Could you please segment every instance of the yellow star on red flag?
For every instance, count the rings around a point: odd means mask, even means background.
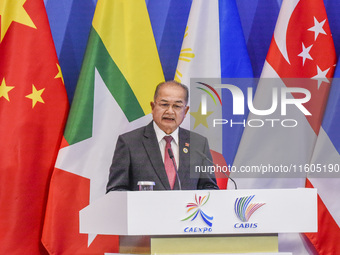
[[[61,69],[60,65],[58,63],[56,64],[58,69],[58,74],[54,77],[55,79],[60,78],[61,79],[63,84],[64,84],[64,81]]]
[[[13,86],[6,86],[5,79],[4,77],[0,86],[0,98],[3,97],[8,101],[10,101],[9,99],[8,92],[12,90],[15,87]]]
[[[44,102],[42,98],[41,95],[45,89],[44,88],[40,90],[37,90],[33,84],[32,87],[32,93],[26,96],[26,98],[28,98],[32,100],[32,107],[33,109],[37,102],[45,103]]]
[[[12,22],[16,22],[36,29],[36,27],[33,22],[32,20],[26,11],[23,6],[25,4],[26,0],[14,0],[16,1],[10,0],[0,1],[0,5],[1,27],[1,33],[0,42],[2,41],[7,31],[12,23]]]

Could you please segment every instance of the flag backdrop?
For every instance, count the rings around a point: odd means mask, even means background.
[[[61,140],[68,109],[68,102],[65,88],[50,30],[43,0],[9,1],[0,2],[1,35],[0,40],[0,195],[0,254],[39,254],[44,252],[40,241],[49,182]]]
[[[77,81],[81,67],[84,54],[96,4],[97,0],[45,0],[46,9],[50,23],[51,29],[55,44],[56,49],[66,86],[69,102],[72,102]]]
[[[206,136],[209,140],[211,150],[214,161],[220,165],[231,164],[235,155],[243,129],[240,127],[228,130],[221,127],[215,128],[208,124],[214,118],[229,118],[232,114],[230,110],[232,102],[229,94],[225,93],[221,93],[223,107],[219,104],[217,108],[204,117],[200,112],[200,105],[194,104],[201,98],[196,87],[202,87],[205,89],[210,90],[207,86],[196,83],[190,83],[190,78],[199,78],[197,79],[232,77],[252,77],[252,71],[245,43],[235,1],[225,0],[201,1],[193,1],[181,50],[177,67],[175,79],[185,84],[190,85],[191,91],[191,106],[190,110],[191,126],[191,130]],[[220,187],[226,187],[225,180],[218,179],[218,183]],[[214,80],[219,84],[221,81]],[[222,153],[225,158],[221,157]]]
[[[46,78],[48,72],[41,68],[43,60],[47,67],[45,59],[45,47],[51,44],[49,40],[34,40],[34,46],[27,51],[27,40],[21,40],[21,37],[32,38],[31,34],[27,37],[25,33],[31,29],[41,36],[40,22],[45,21],[40,15],[40,7],[32,7],[33,0],[25,0],[16,7],[14,1],[3,1],[0,5],[1,32],[0,47],[0,86],[1,172],[0,200],[1,212],[1,251],[12,254],[39,253],[39,240],[41,229],[41,222],[39,215],[43,216],[44,199],[51,170],[44,171],[42,165],[46,165],[49,160],[53,161],[53,134],[62,129],[62,112],[67,108],[66,101],[56,99],[62,96],[62,89],[56,88],[59,92],[53,91],[53,100],[48,94],[51,88],[43,88],[32,82],[30,91],[21,93],[24,103],[26,99],[36,114],[43,104],[46,110],[37,117],[32,115],[17,113],[26,110],[21,103],[18,107],[18,86],[12,82],[23,78],[24,82],[20,82],[20,91],[33,77]],[[52,181],[59,184],[52,187],[50,195],[52,199],[49,208],[44,237],[45,242],[51,251],[75,254],[74,251],[103,254],[103,250],[116,250],[116,238],[87,236],[78,232],[79,228],[77,212],[88,204],[95,195],[101,193],[98,183],[102,182],[94,179],[88,169],[81,173],[68,164],[71,160],[65,160],[61,149],[60,158],[59,162]],[[96,0],[77,0],[65,1],[45,0],[61,68],[66,74],[65,80],[68,96],[72,101],[75,84],[77,80],[89,31],[92,30],[91,21]],[[186,20],[191,1],[165,0],[146,0],[156,42],[167,79],[173,77],[178,55]],[[255,77],[260,74],[274,28],[281,2],[276,0],[238,0],[237,5]],[[309,178],[307,185],[318,188],[320,212],[319,225],[323,227],[319,232],[308,236],[319,254],[338,254],[339,209],[338,194],[339,183],[337,178]],[[299,151],[312,156],[312,162],[329,162],[338,163],[339,151],[337,120],[338,84],[334,81],[324,120],[314,149],[315,138],[311,140],[306,152],[301,146]],[[82,83],[89,87],[78,93],[76,105],[73,112],[86,112],[91,104],[88,94],[94,93],[94,81],[100,76],[98,84],[103,84],[102,72],[93,71],[95,59],[90,57],[102,51],[87,53],[87,63],[92,63],[92,70],[88,76],[82,71]],[[73,123],[69,122],[62,149],[83,140],[90,129],[85,116],[73,113]],[[336,49],[339,53],[340,24],[339,5],[338,0],[324,0]],[[298,254],[311,254],[296,243],[296,236],[292,235],[291,240],[280,245],[280,250],[294,251]],[[253,187],[287,187],[286,182],[259,181]],[[137,119],[132,126],[122,125],[115,129],[123,133],[148,121],[148,117]],[[59,68],[56,64],[50,71],[56,71],[50,84],[63,82]],[[306,41],[303,46],[309,50],[312,59],[319,50],[315,44],[309,49],[312,41]],[[304,186],[304,180],[290,182],[289,187]],[[307,64],[311,60],[306,51],[299,59]],[[25,131],[14,129],[8,125],[25,125]],[[99,95],[108,91],[102,86],[98,86]],[[306,127],[307,136],[313,135],[314,129]],[[325,32],[323,20],[314,15]],[[319,66],[321,76],[329,67]],[[12,15],[11,9],[19,9],[18,16]],[[304,22],[293,19],[290,23],[296,25]],[[271,68],[267,57],[265,73]],[[43,72],[34,72],[35,65],[38,65]],[[39,57],[27,66],[33,55]],[[7,171],[13,162],[19,162],[11,167],[16,171]],[[9,70],[12,78],[8,81],[6,77]],[[326,35],[319,30],[317,38]],[[54,59],[55,53],[50,53],[48,59]],[[47,111],[50,101],[56,102]],[[327,77],[331,77],[331,70],[327,70]],[[78,126],[86,123],[84,130]],[[63,210],[64,218],[57,212]],[[13,36],[20,45],[13,43]],[[34,121],[25,124],[30,117]],[[48,126],[49,133],[42,131]],[[53,120],[48,117],[53,111]],[[304,136],[302,144],[307,144]],[[322,88],[327,82],[319,84]],[[54,139],[58,145],[57,134]],[[15,105],[9,112],[8,107]],[[303,49],[301,43],[299,55]],[[31,134],[38,134],[38,139]],[[291,16],[288,11],[287,20]],[[93,113],[93,119],[98,116]],[[9,140],[11,146],[6,146]],[[39,131],[35,132],[38,124]],[[141,98],[136,95],[140,103]],[[318,129],[314,122],[313,127]],[[133,89],[134,85],[128,84]],[[104,106],[109,108],[114,105]],[[22,72],[24,66],[26,71]]]
[[[85,46],[92,21],[96,0],[44,0],[51,25],[52,34],[54,39],[62,70],[65,70],[65,84],[70,100],[73,98],[73,92],[79,75],[80,67],[83,58]],[[184,30],[186,23],[185,17],[187,18],[192,0],[146,0],[155,37],[166,79],[171,79],[174,75],[177,64],[179,51],[182,43],[183,35],[179,36]],[[281,4],[282,0],[238,0],[236,2],[249,54],[255,77],[260,76],[269,46]],[[340,29],[339,0],[324,0],[329,18],[332,34],[338,55],[340,51]]]
[[[161,63],[165,78],[165,80],[172,80],[175,72],[178,60],[178,56],[180,52],[184,33],[191,6],[192,0],[165,0],[161,1],[157,0],[146,0],[151,23]]]
[[[318,223],[320,227],[318,233],[310,233],[306,234],[320,254],[340,254],[340,243],[337,241],[340,240],[340,204],[338,200],[338,196],[340,193],[340,180],[337,176],[339,175],[340,158],[340,135],[339,131],[340,109],[340,81],[339,83],[340,73],[339,62],[338,62],[333,81],[323,121],[314,151],[311,163],[316,166],[319,164],[323,166],[327,166],[328,170],[335,169],[331,172],[322,174],[321,178],[313,178],[313,175],[309,175],[309,178],[307,182],[307,187],[313,187],[317,188],[319,197],[318,210],[319,219]]]
[[[79,233],[79,211],[105,194],[109,171],[116,142],[119,134],[146,124],[151,120],[150,114],[151,110],[150,104],[156,85],[164,80],[163,74],[148,14],[144,0],[98,0],[84,60],[64,135],[64,140],[59,152],[55,170],[52,177],[43,234],[43,243],[51,254],[100,254],[118,251],[118,237],[110,236],[98,236],[91,234]]]
[[[309,164],[311,159],[321,123],[331,84],[329,80],[333,75],[336,58],[334,46],[323,1],[319,0],[308,1],[304,0],[296,1],[283,1],[277,23],[261,77],[261,80],[256,91],[254,102],[258,109],[267,109],[271,104],[272,82],[263,82],[267,78],[275,78],[275,83],[279,83],[279,88],[300,87],[309,90],[312,98],[304,106],[311,112],[311,116],[306,116],[298,109],[288,108],[286,117],[277,112],[271,115],[270,119],[294,119],[299,123],[295,128],[273,127],[267,125],[262,128],[254,128],[247,126],[242,138],[235,161],[237,165],[259,166],[263,164],[278,166],[283,165],[300,165]],[[306,174],[300,178],[286,178],[287,174],[283,173],[272,179],[263,178],[245,179],[238,179],[241,188],[289,188],[304,187]],[[293,235],[280,235],[281,250],[294,251],[298,254],[306,253],[305,246],[299,243],[299,237],[292,239]],[[297,80],[283,79],[288,77],[309,78],[308,82],[301,82]],[[265,119],[269,116],[257,116],[251,113],[248,120],[255,119]],[[289,98],[297,98],[297,94],[292,94]],[[319,232],[322,228],[327,226],[319,225]]]
[[[64,79],[70,103],[72,101],[84,54],[97,0],[45,0],[46,8],[50,22],[56,49],[63,72]],[[192,0],[146,0],[147,6],[154,35],[164,74],[166,80],[173,79],[182,42],[184,32]]]

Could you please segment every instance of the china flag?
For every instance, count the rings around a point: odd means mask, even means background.
[[[49,181],[59,147],[68,110],[68,101],[50,30],[43,0],[1,0],[0,5],[0,128],[0,254],[39,254],[43,253],[40,241]]]

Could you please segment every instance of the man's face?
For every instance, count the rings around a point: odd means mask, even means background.
[[[189,109],[189,106],[186,106],[185,95],[186,97],[186,92],[182,87],[174,85],[170,83],[171,84],[165,84],[159,89],[157,98],[155,98],[155,102],[151,102],[151,104],[153,119],[160,129],[162,129],[165,133],[170,134],[181,124],[185,117]]]

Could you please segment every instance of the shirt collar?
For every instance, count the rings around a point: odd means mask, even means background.
[[[157,138],[158,143],[165,137],[163,136],[171,135],[173,137],[173,141],[178,145],[178,130],[180,129],[176,128],[171,134],[166,134],[164,131],[159,128],[157,124],[153,121],[153,125]]]

